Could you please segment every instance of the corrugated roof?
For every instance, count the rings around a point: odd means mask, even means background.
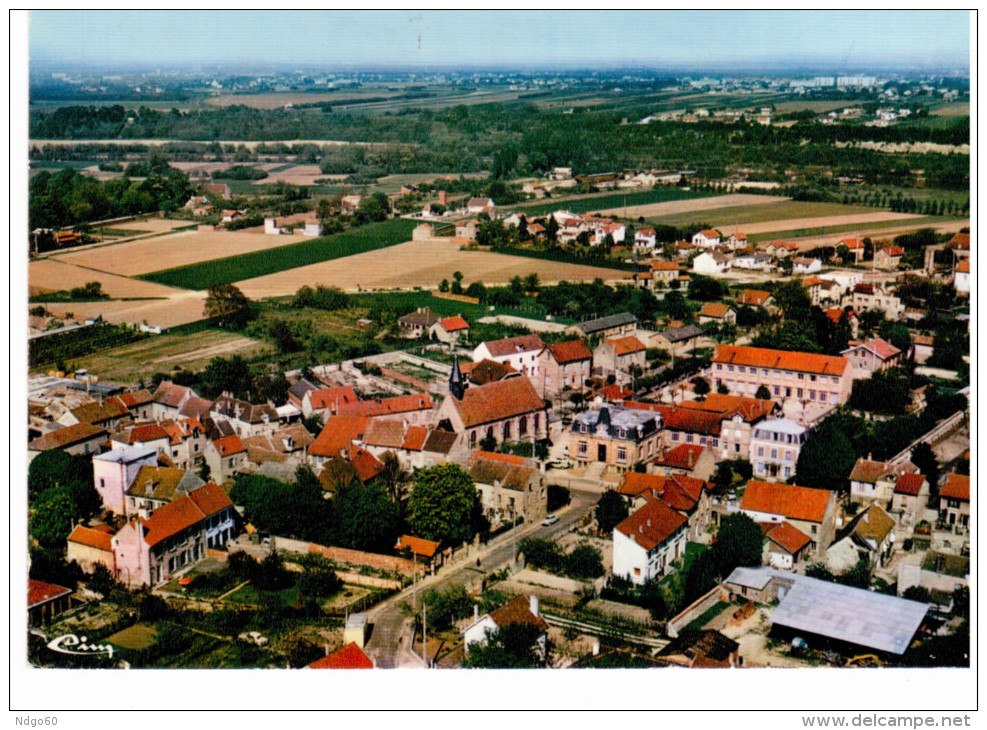
[[[616,314],[589,320],[577,324],[576,327],[586,334],[590,334],[618,326],[622,326],[630,324],[637,325],[637,319],[634,315],[626,312]]]

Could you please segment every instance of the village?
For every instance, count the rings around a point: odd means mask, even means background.
[[[741,229],[704,228],[665,242],[654,228],[564,209],[534,216],[475,197],[452,203],[442,190],[435,201],[405,215],[417,222],[409,247],[438,240],[467,249],[539,242],[625,254],[639,267],[616,284],[646,294],[662,312],[646,323],[629,311],[557,321],[514,314],[476,318],[443,313],[480,304],[456,279],[431,292],[436,308],[418,306],[397,317],[396,332],[409,346],[285,371],[285,397],[251,402],[234,386],[212,398],[164,377],[152,387],[108,380],[92,370],[34,372],[28,377],[28,449],[33,541],[29,605],[33,659],[55,667],[65,660],[47,641],[53,635],[82,632],[116,649],[112,660],[131,666],[306,666],[314,668],[537,666],[546,667],[692,667],[923,666],[934,653],[949,667],[968,662],[970,527],[968,358],[948,360],[951,333],[969,325],[968,314],[943,323],[913,301],[920,282],[964,303],[970,292],[970,235],[966,230],[924,250],[919,266],[902,275],[903,247],[845,235],[811,249],[775,239],[753,245]],[[285,223],[267,216],[262,233],[320,235],[326,224],[311,218]],[[833,337],[827,352],[799,349],[796,329],[809,323]],[[620,175],[575,181],[571,169],[557,169],[529,192],[567,181],[609,189]],[[480,320],[508,324],[521,334],[479,340]],[[888,454],[860,453],[844,434],[851,425]],[[353,213],[363,202],[356,196],[340,203]],[[182,625],[196,632],[194,640],[175,638]],[[188,207],[199,211],[208,198],[193,195]]]

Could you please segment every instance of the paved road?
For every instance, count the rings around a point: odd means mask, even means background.
[[[378,668],[422,668],[422,659],[409,651],[411,636],[411,620],[401,612],[400,605],[404,602],[412,603],[416,592],[429,588],[444,589],[456,584],[463,585],[477,581],[486,573],[495,572],[510,563],[515,557],[516,541],[523,537],[551,539],[568,532],[599,498],[599,492],[577,491],[573,489],[571,504],[555,513],[561,518],[559,522],[551,526],[532,525],[522,526],[501,535],[487,545],[472,553],[462,562],[439,570],[437,575],[429,577],[376,606],[368,612],[373,631],[365,651],[375,659]],[[481,567],[476,566],[476,557],[480,557]]]

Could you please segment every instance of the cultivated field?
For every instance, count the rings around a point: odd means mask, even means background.
[[[218,95],[205,100],[206,105],[219,107],[238,106],[245,106],[258,109],[272,109],[282,107],[288,104],[307,104],[327,102],[333,104],[347,102],[353,102],[368,98],[394,97],[403,92],[396,91],[390,92],[383,88],[370,88],[361,93],[344,92],[332,93],[298,93],[278,92],[250,94]]]
[[[190,231],[59,255],[55,260],[124,276],[134,276],[190,264],[265,250],[298,242],[305,239],[297,235],[287,236],[264,235],[263,226],[238,232],[222,231]]]
[[[746,231],[744,224],[749,224],[788,219],[807,218],[875,212],[875,207],[843,205],[839,203],[804,202],[766,196],[754,196],[762,199],[755,205],[733,205],[711,209],[707,211],[694,211],[663,215],[650,219],[650,223],[684,227],[704,221],[721,230],[730,225]],[[764,198],[774,202],[764,202]]]
[[[176,294],[176,289],[160,284],[132,279],[104,272],[84,268],[53,259],[46,259],[28,263],[28,287],[30,296],[80,287],[91,281],[99,281],[105,293],[112,298],[140,298],[167,297]]]
[[[970,227],[969,219],[945,221],[938,219],[921,218],[911,225],[861,228],[850,231],[828,233],[801,237],[786,236],[784,240],[797,244],[802,251],[824,246],[832,246],[849,234],[862,237],[869,237],[874,240],[889,239],[901,234],[912,232],[921,228],[932,228],[939,233],[954,233],[965,227]],[[776,240],[776,237],[765,236],[763,241]]]
[[[788,199],[775,196],[744,194],[732,194],[719,196],[695,198],[621,207],[612,207],[598,211],[603,215],[611,215],[634,218],[641,217],[650,218],[676,214],[703,211],[726,207],[775,204]],[[564,203],[560,203],[560,207],[564,207]]]
[[[262,185],[283,182],[295,185],[302,185],[307,186],[314,185],[317,179],[327,178],[327,176],[321,172],[318,165],[296,165],[287,169],[275,172],[269,172],[268,177],[259,180],[253,181],[253,185]]]
[[[954,102],[937,108],[929,112],[931,116],[970,116],[970,106],[969,102]]]
[[[735,230],[740,230],[749,235],[769,232],[798,230],[806,228],[855,225],[864,226],[885,221],[907,220],[921,218],[921,215],[898,213],[887,211],[832,216],[808,217],[792,219],[782,219],[735,225],[726,224],[717,226],[719,230],[727,236]]]
[[[248,359],[269,349],[264,343],[236,334],[214,330],[208,330],[198,333],[179,335],[161,335],[84,357],[85,365],[106,379],[136,382],[142,377],[147,381],[154,372],[170,372],[177,366],[187,370],[198,370],[206,366],[213,357],[228,357],[235,353]]]
[[[206,293],[185,291],[163,299],[116,300],[87,302],[59,302],[43,303],[50,312],[59,316],[69,312],[78,317],[93,317],[102,316],[106,321],[116,324],[124,323],[138,325],[145,322],[149,325],[167,328],[202,320]]]
[[[607,280],[623,280],[627,273],[597,266],[563,263],[484,252],[460,250],[459,244],[436,240],[427,242],[410,242],[383,249],[238,282],[237,286],[250,298],[290,295],[302,286],[320,284],[339,287],[350,291],[376,289],[408,288],[419,286],[426,288],[436,287],[444,279],[452,279],[453,272],[460,271],[464,274],[464,286],[476,280],[488,285],[507,284],[511,278],[537,272],[541,282],[546,284],[561,281],[589,281],[597,277]]]

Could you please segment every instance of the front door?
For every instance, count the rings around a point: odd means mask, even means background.
[[[601,443],[598,447],[598,461],[602,462],[606,462],[606,445]]]

